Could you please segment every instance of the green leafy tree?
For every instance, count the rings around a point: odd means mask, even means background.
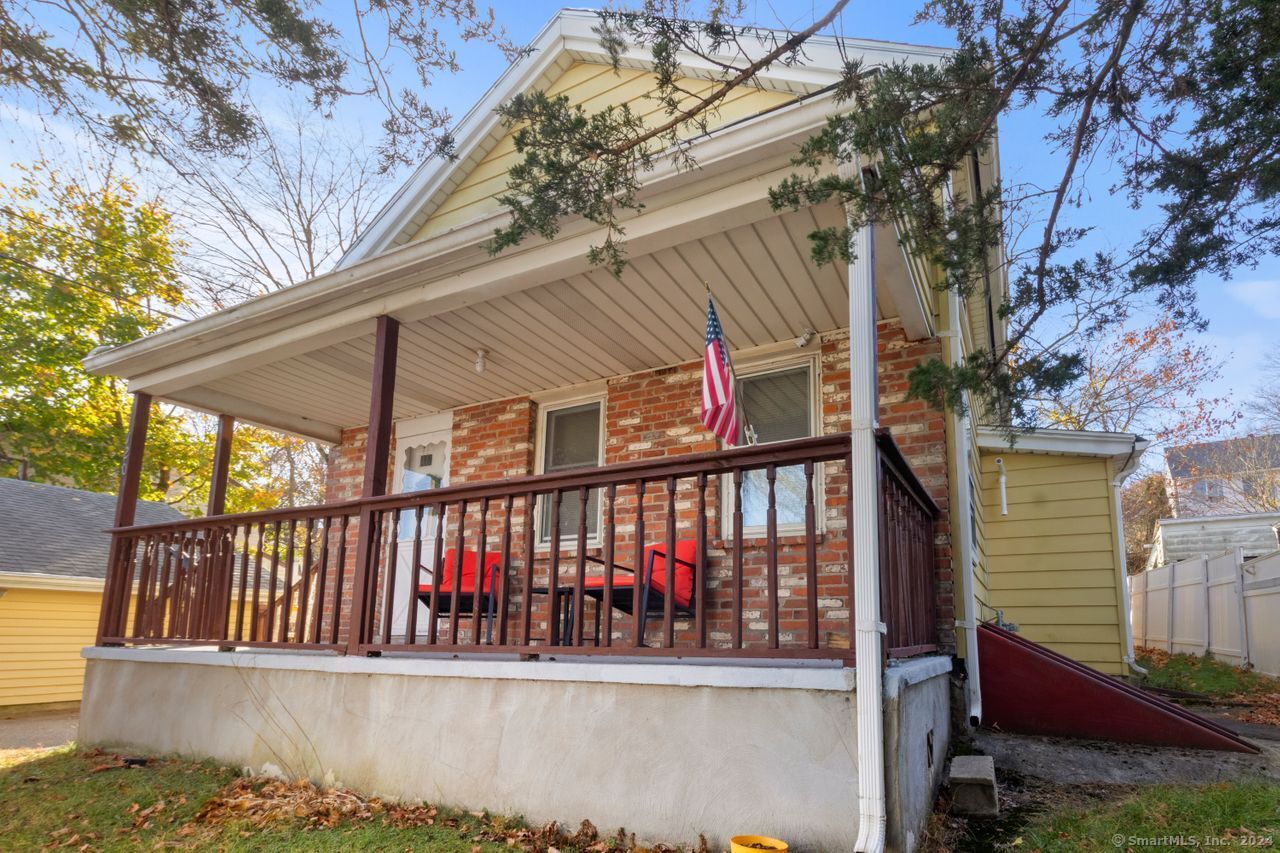
[[[22,459],[34,479],[97,491],[115,491],[125,442],[131,397],[121,380],[86,373],[80,361],[96,347],[120,345],[157,330],[187,308],[174,255],[178,249],[167,214],[157,206],[140,200],[129,183],[109,177],[93,190],[38,167],[24,171],[21,183],[0,187],[0,350],[7,355],[0,363],[0,448],[10,460],[4,473],[12,475]],[[207,501],[214,435],[212,419],[170,405],[155,405],[149,429],[141,497],[197,508]],[[238,431],[227,505],[233,510],[261,508],[307,497],[303,488],[277,472],[279,452],[299,440],[243,426]]]

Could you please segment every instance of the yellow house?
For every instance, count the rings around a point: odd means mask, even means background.
[[[0,477],[0,710],[15,710],[17,706],[56,706],[80,702],[85,666],[80,650],[95,642],[109,543],[108,528],[112,526],[115,496]],[[143,501],[138,506],[138,524],[181,520],[182,514],[167,505]]]

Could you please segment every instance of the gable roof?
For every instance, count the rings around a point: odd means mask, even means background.
[[[507,69],[459,123],[454,132],[456,152],[453,158],[432,157],[420,166],[378,214],[338,263],[339,270],[412,240],[426,222],[473,168],[508,134],[497,114],[497,107],[519,93],[547,87],[575,63],[609,66],[612,61],[600,44],[598,11],[585,9],[563,9],[538,33],[521,57]],[[935,62],[949,53],[948,49],[874,40],[815,36],[805,43],[802,61],[791,64],[778,62],[752,79],[753,88],[785,94],[796,100],[822,92],[837,83],[848,60],[857,58],[868,66],[898,62]],[[722,80],[723,67],[684,49],[679,56],[682,71],[689,77],[711,81]],[[629,45],[620,58],[620,69],[652,71],[653,62],[647,51]],[[756,28],[762,40],[788,35],[781,31]],[[738,58],[727,54],[719,58],[731,63]],[[776,99],[767,108],[778,106]]]
[[[106,530],[113,526],[116,498],[112,495],[0,477],[0,572],[53,575],[64,577],[101,579],[105,577],[110,541]],[[139,500],[136,520],[138,524],[160,523],[184,519],[182,513],[166,504]]]
[[[1223,475],[1253,471],[1280,469],[1280,435],[1256,435],[1174,447],[1165,452],[1166,464],[1170,476],[1177,478],[1195,477],[1211,474]]]

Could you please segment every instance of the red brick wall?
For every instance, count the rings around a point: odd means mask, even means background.
[[[945,647],[954,649],[953,607],[944,417],[921,402],[906,400],[906,372],[920,360],[940,354],[940,341],[908,342],[897,322],[882,322],[878,327],[881,422],[891,430],[906,457],[944,513],[937,528],[935,546],[939,625]],[[698,421],[701,362],[612,378],[606,385],[604,463],[609,464],[716,450],[717,444]],[[454,412],[450,482],[456,484],[517,477],[534,472],[537,408],[527,397],[468,406]],[[818,588],[821,644],[831,635],[847,636],[849,611],[847,598],[846,481],[843,463],[827,463],[821,504],[826,530],[820,534]],[[827,435],[849,428],[848,331],[823,334],[820,343],[820,430]],[[719,483],[711,481],[707,493],[709,522],[708,633],[711,644],[724,644],[730,638],[731,565],[725,541],[718,535]],[[804,537],[781,537],[779,542],[780,626],[783,642],[804,640],[806,591]],[[744,639],[762,641],[767,598],[764,586],[765,557],[762,540],[748,539],[744,567]],[[357,495],[363,468],[363,430],[350,430],[331,458],[328,499],[338,500]],[[617,561],[629,563],[634,560],[635,498],[629,487],[618,490]],[[650,485],[645,502],[646,539],[653,542],[665,535],[666,487]],[[676,511],[682,527],[692,530],[697,511],[697,490],[693,481],[681,481],[676,496]],[[535,600],[533,638],[546,635],[547,609],[541,595]],[[501,520],[490,515],[486,546],[496,551],[501,540]],[[545,584],[549,559],[544,549],[535,559],[535,585]],[[561,551],[562,578],[574,570],[574,551]],[[518,579],[524,569],[519,548],[513,545],[513,571]],[[517,499],[512,526],[523,530],[524,506]],[[517,580],[513,588],[513,612],[517,612],[523,593]],[[681,619],[676,628],[687,642],[692,625]],[[469,531],[479,528],[475,506],[468,510]],[[620,630],[631,619],[615,613],[615,627]],[[468,534],[468,547],[479,549],[479,541]],[[648,627],[651,633],[660,629],[656,619]]]

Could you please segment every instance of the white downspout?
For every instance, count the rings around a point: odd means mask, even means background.
[[[850,554],[854,581],[854,596],[859,822],[856,850],[860,853],[880,853],[885,847],[886,825],[885,766],[883,725],[882,634],[885,630],[880,611],[876,427],[878,423],[877,354],[873,226],[866,224],[851,234],[851,257],[848,268],[849,285],[851,460],[849,500],[851,504]],[[845,179],[861,177],[860,156],[851,151],[839,168]]]
[[[959,528],[959,557],[964,588],[965,619],[957,624],[965,630],[968,718],[975,728],[982,720],[982,708],[978,643],[978,627],[980,619],[977,606],[974,552],[976,544],[973,540],[970,519],[973,509],[971,505],[969,444],[971,424],[968,413],[953,418],[957,477],[958,482],[956,487]],[[948,316],[947,331],[950,365],[963,363],[963,342],[961,338],[961,318],[964,308],[964,299],[952,289],[947,296]],[[952,204],[952,188],[949,180],[943,184],[944,204],[949,211]],[[1002,472],[1001,487],[1002,507],[1004,503]]]
[[[955,441],[959,543],[958,556],[964,588],[965,618],[960,624],[965,630],[966,671],[967,675],[968,717],[972,725],[977,726],[982,720],[982,710],[978,642],[979,617],[975,586],[974,551],[975,546],[969,521],[971,512],[969,439],[970,435],[970,421],[967,413],[953,417]],[[948,337],[950,363],[954,365],[963,362],[963,349],[960,332],[960,320],[963,303],[961,295],[951,290],[948,294],[948,331],[944,334]]]
[[[1135,437],[1133,449],[1125,463],[1112,481],[1116,536],[1116,556],[1123,578],[1121,588],[1125,637],[1125,654],[1123,660],[1130,670],[1141,676],[1149,674],[1147,670],[1137,664],[1132,624],[1131,600],[1127,567],[1122,502],[1122,487],[1124,482],[1137,468],[1139,461],[1150,442]]]

